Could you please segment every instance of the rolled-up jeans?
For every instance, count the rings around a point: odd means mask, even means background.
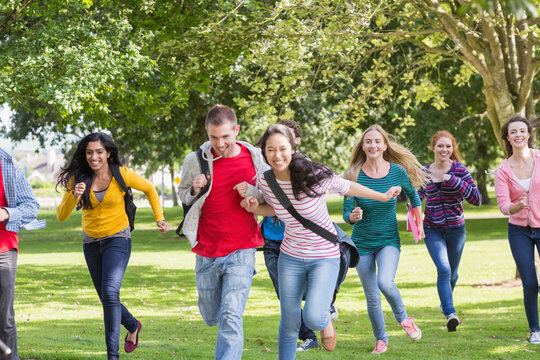
[[[429,253],[436,267],[438,275],[437,278],[437,288],[441,306],[445,315],[449,315],[456,312],[453,301],[453,291],[458,279],[458,270],[466,238],[465,226],[461,226],[456,228],[425,228],[425,243]]]
[[[339,270],[340,258],[300,259],[281,252],[278,263],[279,287],[281,314],[278,339],[278,359],[283,360],[295,359],[296,353],[296,345],[302,317],[307,327],[313,330],[323,330],[328,324],[330,307]],[[304,308],[301,314],[301,305],[304,291],[307,286]]]
[[[121,284],[129,261],[131,250],[131,239],[116,237],[95,242],[84,244],[84,253],[87,265],[94,285],[103,306],[104,315],[105,335],[108,359],[119,359],[119,351],[120,325],[122,325],[131,333],[135,332],[138,327],[137,321],[124,305],[121,304],[119,296]]]
[[[530,331],[535,332],[540,331],[538,307],[538,298],[540,290],[534,260],[534,250],[535,246],[540,256],[540,228],[532,228],[528,226],[520,226],[508,223],[508,235],[511,251],[521,278],[523,289],[524,303],[525,311]]]
[[[7,356],[4,360],[19,360],[17,345],[17,335],[15,322],[14,301],[17,264],[17,253],[16,249],[12,249],[2,253],[0,253],[0,338],[12,351],[11,355]]]
[[[255,257],[255,248],[234,251],[226,256],[213,258],[196,255],[196,264],[195,269],[198,294],[198,304],[201,315],[206,325],[211,326],[219,325],[215,351],[215,360],[238,360],[242,358],[243,342],[243,313],[245,309],[254,273]]]

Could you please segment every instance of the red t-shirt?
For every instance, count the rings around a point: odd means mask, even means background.
[[[12,249],[18,249],[18,238],[16,232],[7,231],[4,221],[0,221],[0,253],[6,252]],[[1,160],[0,162],[0,207],[7,207],[8,205],[5,194],[3,179],[1,169]]]
[[[237,144],[242,147],[240,154],[231,158],[221,158],[213,162],[213,174],[211,190],[203,205],[199,222],[197,237],[198,244],[192,249],[196,254],[207,257],[218,257],[225,256],[237,250],[257,247],[263,244],[263,239],[257,222],[253,214],[246,211],[240,206],[241,198],[237,191],[233,189],[235,185],[244,181],[254,185],[256,181],[256,171],[253,164],[250,151],[244,146]]]

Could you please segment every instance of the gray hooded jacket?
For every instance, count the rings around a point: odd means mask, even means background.
[[[178,195],[183,204],[193,205],[185,216],[184,223],[182,231],[190,242],[192,247],[197,246],[197,234],[200,215],[202,207],[205,201],[212,189],[212,182],[208,191],[198,199],[196,200],[196,195],[192,195],[191,191],[194,178],[201,173],[199,163],[196,152],[192,152],[185,157],[182,168],[181,179],[178,189]],[[246,142],[240,141],[236,141],[244,146],[250,151],[252,159],[257,175],[269,169],[269,165],[265,162],[260,149]],[[202,155],[208,162],[210,181],[213,179],[213,162],[221,157],[214,157],[211,151],[211,145],[209,141],[201,145]],[[259,203],[264,203],[262,193],[255,187],[249,185],[246,196],[251,196],[256,197]]]

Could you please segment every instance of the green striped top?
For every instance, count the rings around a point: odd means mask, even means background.
[[[349,215],[355,207],[361,207],[363,211],[363,215],[362,219],[354,224],[352,235],[352,239],[358,249],[360,254],[367,254],[384,247],[390,245],[400,249],[400,239],[398,229],[396,213],[396,199],[385,202],[362,198],[354,197],[344,197],[343,218],[349,224]],[[382,178],[372,178],[368,176],[361,170],[358,175],[357,182],[369,188],[379,192],[386,192],[391,186],[401,186],[403,191],[408,197],[413,208],[421,205],[420,199],[409,178],[404,168],[398,164],[390,163],[390,169],[388,174]]]

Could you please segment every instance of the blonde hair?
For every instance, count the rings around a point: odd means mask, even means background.
[[[352,157],[350,163],[350,167],[344,175],[348,180],[356,182],[361,168],[366,161],[366,155],[363,149],[363,143],[366,134],[371,131],[377,131],[382,135],[384,142],[387,147],[383,154],[384,160],[401,165],[405,170],[408,175],[413,186],[418,188],[425,184],[428,178],[427,174],[421,170],[422,166],[411,151],[396,142],[393,136],[389,135],[380,125],[376,124],[367,128],[363,133],[359,141],[353,149]]]

